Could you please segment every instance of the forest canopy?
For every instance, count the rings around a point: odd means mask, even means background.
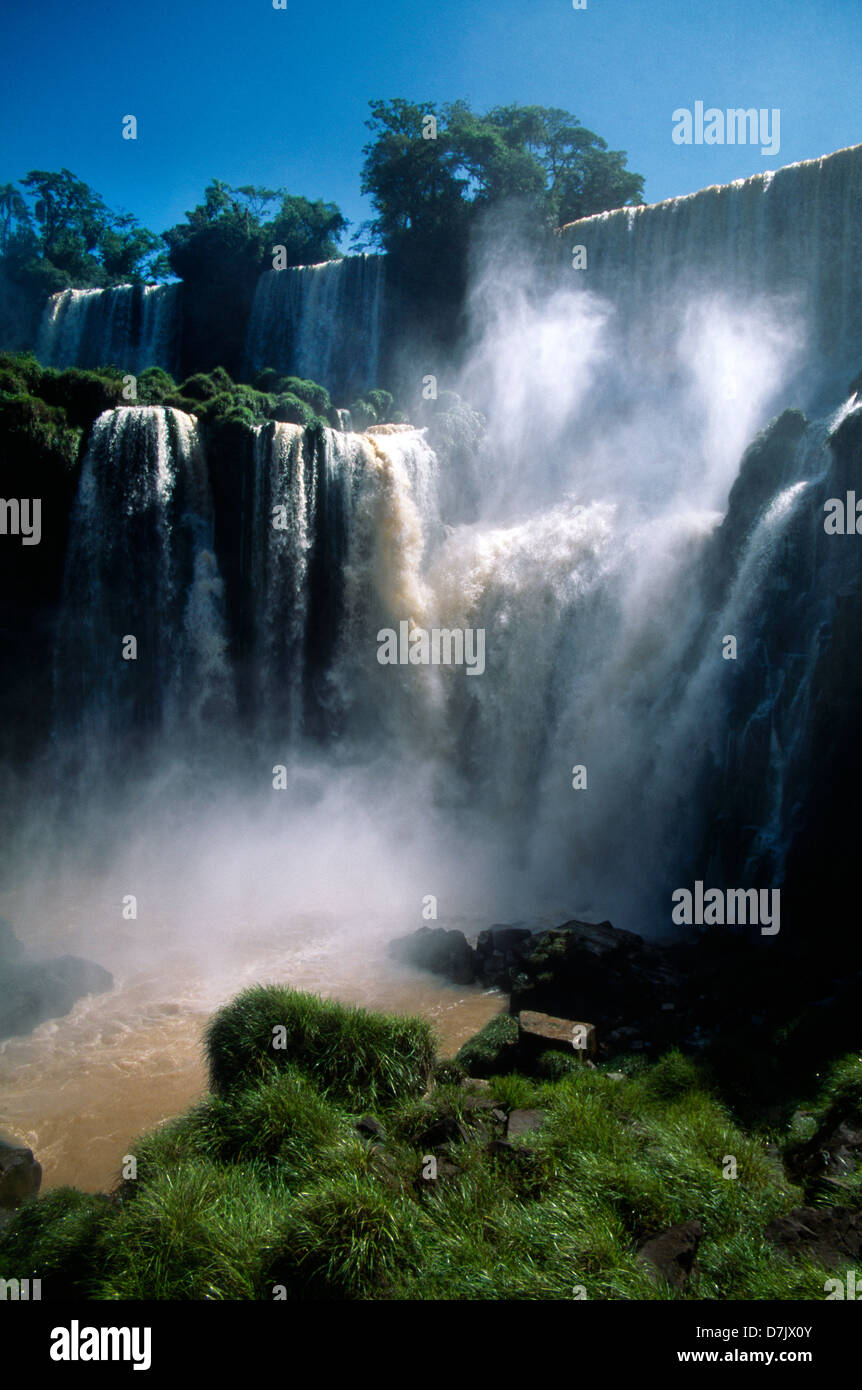
[[[626,169],[626,152],[609,150],[606,142],[563,109],[508,104],[478,116],[465,102],[420,105],[400,99],[370,102],[372,139],[365,147],[361,191],[370,196],[377,216],[364,227],[374,243],[390,253],[413,254],[422,245],[463,242],[479,212],[507,200],[518,199],[530,209],[536,229],[559,226],[584,216],[643,201],[643,177]]]
[[[371,138],[362,151],[361,191],[370,198],[374,215],[353,237],[353,249],[385,250],[416,313],[454,323],[465,292],[471,238],[485,211],[513,202],[521,208],[523,227],[538,239],[568,221],[642,200],[643,178],[626,168],[626,152],[613,150],[567,110],[511,104],[478,115],[465,101],[422,105],[400,98],[369,102]],[[217,288],[220,319],[244,317],[259,274],[274,265],[275,248],[280,248],[278,267],[319,263],[339,256],[349,224],[337,204],[292,193],[283,187],[233,186],[214,177],[183,220],[159,234],[141,225],[132,213],[112,210],[100,194],[69,169],[29,171],[22,179],[0,185],[0,339],[21,347],[31,342],[47,296],[59,290],[183,280],[203,338],[210,332],[207,305]]]

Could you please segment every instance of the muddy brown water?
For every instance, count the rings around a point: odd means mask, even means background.
[[[69,1184],[88,1190],[108,1190],[118,1179],[124,1155],[134,1152],[135,1137],[182,1111],[208,1091],[201,1033],[211,1012],[249,984],[275,981],[357,1005],[425,1016],[435,1025],[442,1055],[450,1055],[506,1003],[502,995],[475,987],[449,987],[424,973],[395,966],[386,955],[386,942],[398,933],[391,924],[370,930],[362,924],[305,919],[264,931],[238,929],[227,945],[221,936],[194,948],[172,943],[169,924],[162,924],[145,950],[137,923],[129,923],[94,948],[80,949],[114,972],[114,990],[80,1000],[68,1016],[43,1023],[33,1034],[0,1043],[0,1132],[30,1146],[43,1167],[43,1190]],[[56,937],[45,927],[43,949],[56,948]],[[79,944],[73,931],[63,949],[74,951]],[[31,950],[40,944],[27,937]]]

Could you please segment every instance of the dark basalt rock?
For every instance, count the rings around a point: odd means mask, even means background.
[[[509,1112],[506,1134],[507,1139],[517,1138],[541,1128],[545,1121],[547,1112],[540,1109],[520,1109]]]
[[[42,1169],[29,1148],[0,1141],[0,1208],[8,1209],[16,1207],[29,1198],[36,1196],[41,1185]]]
[[[685,1223],[672,1227],[646,1241],[639,1249],[639,1259],[657,1272],[675,1289],[682,1290],[686,1285],[694,1268],[698,1246],[703,1234],[702,1224],[697,1220],[691,1220]]]
[[[372,1115],[368,1114],[361,1117],[355,1126],[355,1130],[364,1138],[374,1141],[381,1142],[385,1139],[385,1131],[382,1124]]]
[[[105,992],[113,987],[113,977],[107,970],[92,961],[74,956],[65,956],[41,960],[27,955],[6,921],[0,921],[0,1038],[26,1034],[48,1019],[64,1016],[69,1013],[78,999],[87,994]]]
[[[808,1258],[830,1269],[858,1263],[862,1258],[862,1212],[844,1207],[828,1208],[799,1208],[772,1221],[765,1232],[769,1240],[788,1255]]]
[[[390,943],[389,951],[392,956],[402,962],[439,975],[455,984],[470,984],[475,977],[475,955],[462,931],[423,927],[411,935],[399,938]]]

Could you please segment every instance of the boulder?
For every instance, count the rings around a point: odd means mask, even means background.
[[[0,1141],[0,1208],[13,1208],[29,1198],[37,1195],[41,1184],[42,1169],[29,1148],[18,1146]]]
[[[842,1119],[831,1113],[813,1135],[800,1149],[788,1156],[788,1167],[795,1177],[807,1180],[819,1178],[841,1178],[853,1173],[862,1165],[862,1125],[852,1112]]]
[[[26,953],[7,922],[0,918],[0,1039],[28,1033],[47,1019],[61,1017],[69,1013],[78,999],[87,994],[105,992],[113,987],[113,976],[95,962],[73,956],[39,959]]]
[[[526,1056],[532,1050],[561,1050],[570,1055],[579,1056],[596,1053],[596,1031],[592,1024],[555,1017],[535,1011],[522,1010],[518,1017],[519,1039]],[[583,1047],[574,1048],[575,1038],[586,1043]]]
[[[518,1109],[510,1112],[508,1119],[506,1134],[507,1139],[517,1138],[541,1128],[546,1118],[546,1111],[539,1109]]]
[[[556,928],[533,935],[529,942],[521,944],[519,964],[511,973],[511,1007],[513,1014],[526,1010],[567,1018],[587,1017],[607,1032],[621,1026],[637,1026],[648,1016],[651,1031],[669,1033],[678,1026],[662,1005],[679,997],[679,968],[671,953],[630,932],[617,930],[609,922],[589,923],[573,920]]]
[[[772,1221],[766,1231],[767,1238],[787,1255],[805,1257],[832,1269],[862,1261],[862,1211],[845,1207],[798,1208]]]
[[[355,1130],[364,1138],[380,1142],[385,1139],[385,1132],[381,1123],[372,1115],[368,1114],[361,1117],[355,1126]]]
[[[401,962],[439,975],[455,984],[470,984],[475,976],[475,954],[463,933],[457,930],[422,927],[410,935],[398,938],[390,943],[389,953]]]
[[[641,1244],[638,1254],[639,1260],[663,1277],[674,1289],[681,1290],[685,1287],[694,1267],[698,1246],[703,1234],[702,1224],[697,1220],[691,1220],[666,1230]]]
[[[527,927],[495,925],[479,934],[476,950],[476,971],[485,984],[494,987],[510,989],[512,973],[517,970],[524,951],[529,949],[532,933]]]

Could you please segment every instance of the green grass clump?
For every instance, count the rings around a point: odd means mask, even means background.
[[[45,1300],[98,1297],[101,1238],[105,1231],[117,1221],[118,1207],[107,1196],[84,1193],[72,1187],[60,1187],[22,1205],[0,1237],[0,1278],[37,1279],[42,1281],[41,1298]]]
[[[273,1288],[280,1285],[288,1299],[352,1299],[385,1297],[419,1269],[418,1214],[400,1199],[361,1175],[351,1174],[314,1189],[297,1200],[277,1238],[261,1282],[262,1292],[273,1298]]]
[[[104,1271],[97,1296],[101,1298],[226,1300],[252,1299],[265,1250],[286,1210],[286,1194],[251,1166],[224,1166],[196,1156],[177,1166],[166,1167],[143,1186],[134,1201],[126,1203],[103,1248]]]
[[[843,1125],[856,1129],[862,1125],[862,1056],[855,1052],[837,1060],[827,1071],[816,1097],[799,1113],[794,1114],[783,1137],[782,1151],[789,1165],[793,1166],[805,1156],[802,1151],[810,1144],[827,1146],[831,1134]],[[830,1203],[862,1209],[862,1165],[857,1164],[856,1170],[842,1173],[838,1184],[831,1184],[825,1191],[819,1174],[809,1166],[809,1176],[806,1185],[808,1199],[818,1205],[827,1193]]]
[[[419,1094],[425,1089],[434,1059],[434,1037],[431,1025],[422,1019],[368,1012],[277,985],[251,987],[217,1013],[205,1031],[212,1090],[223,1095],[236,1086],[245,1087],[291,1065],[305,1072],[327,1096],[367,1107]]]
[[[301,1071],[291,1068],[240,1092],[230,1103],[217,1101],[219,1139],[218,1152],[223,1159],[241,1162],[265,1161],[277,1163],[284,1178],[291,1181],[304,1180],[317,1176],[328,1155],[334,1153],[339,1142],[347,1139],[353,1131],[350,1117],[327,1100]]]
[[[489,1077],[500,1072],[514,1069],[517,1055],[518,1024],[515,1018],[507,1014],[501,1013],[488,1021],[479,1032],[463,1044],[456,1055],[456,1060],[471,1077]]]
[[[559,1080],[572,1073],[576,1068],[582,1064],[575,1055],[567,1055],[559,1051],[549,1050],[541,1053],[537,1060],[535,1069],[538,1076],[547,1080]]]
[[[645,1091],[648,1096],[659,1101],[674,1101],[687,1094],[704,1088],[704,1081],[702,1075],[694,1061],[676,1050],[672,1050],[661,1057],[658,1061],[645,1075]]]

